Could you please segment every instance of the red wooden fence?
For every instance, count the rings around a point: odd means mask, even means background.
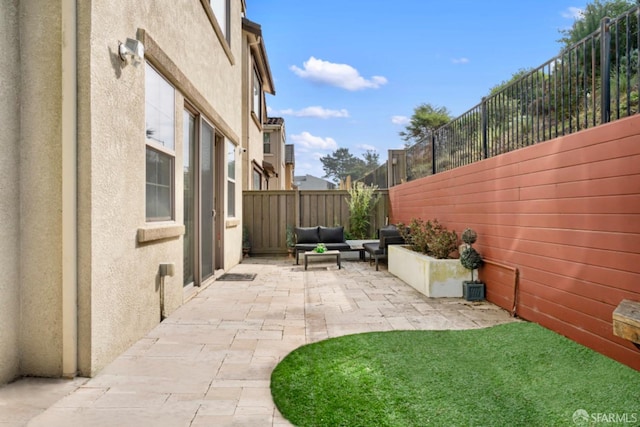
[[[511,311],[514,298],[514,285],[510,282],[517,272],[517,312],[520,317],[539,323],[640,371],[640,351],[629,342],[612,334],[612,313],[623,298],[640,302],[640,114],[625,119],[492,158],[467,166],[390,188],[391,221],[408,223],[412,217],[436,218],[449,228],[460,232],[467,227],[475,228],[479,237],[475,246],[483,256],[500,264],[505,268],[488,265],[483,273],[487,283],[488,299]]]

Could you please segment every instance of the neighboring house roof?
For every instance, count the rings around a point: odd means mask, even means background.
[[[280,117],[268,117],[266,123],[268,125],[283,125],[284,123],[284,119]]]
[[[295,185],[301,190],[320,190],[335,189],[337,184],[308,174],[303,176],[295,176],[294,181]]]
[[[250,42],[250,46],[256,60],[256,64],[258,67],[261,74],[264,78],[263,85],[263,90],[271,95],[275,95],[275,88],[270,68],[261,28],[260,25],[244,17],[242,19],[242,29],[251,35],[252,35],[254,40]]]

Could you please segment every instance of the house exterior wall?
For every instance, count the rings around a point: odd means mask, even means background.
[[[243,173],[243,190],[253,189],[253,177],[254,163],[262,167],[264,158],[263,151],[263,124],[252,111],[253,89],[254,56],[252,55],[250,43],[257,43],[249,38],[245,32],[242,44],[242,49],[243,61],[242,59],[243,77],[245,83],[242,95],[243,104],[242,107],[243,129],[245,129],[243,147],[246,151],[242,153]]]
[[[20,177],[20,103],[19,90],[21,83],[20,72],[19,29],[18,20],[19,0],[0,1],[0,49],[3,53],[3,59],[0,63],[0,83],[0,122],[4,128],[0,135],[0,216],[1,220],[0,225],[0,267],[3,272],[0,282],[0,343],[0,384],[10,381],[19,374],[19,342],[20,294],[19,290],[20,276],[20,234],[20,197],[19,193]]]
[[[285,190],[285,149],[284,151],[285,143],[284,123],[281,125],[269,125],[265,126],[265,133],[270,133],[271,153],[264,153],[264,159],[273,165],[277,176],[269,178],[269,190]]]
[[[19,277],[20,297],[19,332],[20,373],[24,375],[49,376],[58,376],[62,374],[62,277],[63,263],[61,246],[62,238],[62,137],[61,133],[62,73],[61,61],[62,47],[62,15],[60,2],[48,2],[44,4],[31,0],[25,0],[19,4],[20,52],[20,169],[19,179],[20,203],[19,216],[20,220]]]
[[[192,102],[224,137],[236,144],[240,144],[241,70],[238,62],[241,55],[240,2],[231,2],[231,59],[225,52],[200,2],[168,2],[159,7],[152,3],[132,2],[128,0],[96,0],[82,6],[80,32],[87,43],[80,71],[80,80],[83,84],[80,148],[81,182],[79,213],[81,250],[80,265],[80,370],[83,375],[93,375],[160,321],[160,294],[163,284],[166,315],[175,310],[183,302],[183,240],[181,234],[141,243],[136,237],[140,230],[151,230],[183,224],[183,113],[185,100]],[[145,57],[176,88],[175,135],[175,220],[164,224],[145,223],[145,66],[123,65],[118,56],[118,42],[137,35],[145,45]],[[227,269],[239,262],[241,232],[238,221],[228,224],[225,195],[223,214],[218,217],[224,224],[224,246],[223,268]],[[177,274],[160,279],[159,263],[175,262]],[[220,181],[226,181],[226,159],[217,163],[223,170],[217,175]],[[216,155],[227,154],[226,141]],[[218,188],[226,188],[226,182],[219,182]]]
[[[161,4],[125,0],[59,1],[11,0],[0,3],[0,45],[6,60],[0,63],[0,119],[3,124],[0,155],[0,210],[3,220],[0,229],[3,277],[0,283],[0,384],[25,375],[51,377],[74,375],[92,376],[161,321],[160,296],[163,291],[165,316],[171,313],[190,296],[183,287],[183,114],[185,102],[197,110],[223,138],[216,150],[216,195],[221,211],[216,215],[222,243],[217,269],[227,270],[241,261],[242,168],[237,161],[235,216],[227,215],[227,140],[235,145],[236,162],[239,158],[242,130],[242,39],[241,18],[245,2],[230,1],[230,44],[220,41],[206,0],[170,2]],[[145,209],[146,154],[145,119],[145,65],[123,64],[118,54],[118,43],[134,37],[145,44],[145,57],[175,88],[174,220],[163,223],[147,223]],[[158,272],[160,263],[175,263],[175,275],[161,278]],[[67,42],[77,42],[77,53]],[[68,105],[77,105],[77,115]],[[69,193],[74,202],[69,210]],[[74,370],[66,371],[70,360]]]
[[[640,187],[640,115],[604,125],[435,175],[390,188],[391,221],[408,223],[412,218],[437,219],[449,228],[460,232],[469,226],[478,233],[477,249],[486,258],[509,267],[517,268],[519,273],[516,311],[520,317],[540,324],[636,369],[640,369],[638,350],[629,342],[612,334],[612,313],[623,298],[640,302],[640,290],[637,283],[640,272]],[[487,265],[488,274],[481,274],[487,281],[487,298],[510,310],[514,294],[513,279],[508,287],[498,281],[499,276],[513,273]]]

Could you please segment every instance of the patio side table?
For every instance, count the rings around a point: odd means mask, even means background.
[[[308,263],[308,258],[314,258],[326,256],[335,256],[337,265],[340,270],[341,268],[341,258],[339,250],[330,250],[320,253],[312,251],[307,251],[303,253],[304,263],[304,267],[307,271]]]

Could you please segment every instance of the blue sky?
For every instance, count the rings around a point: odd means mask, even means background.
[[[445,107],[456,117],[474,106],[496,85],[508,79],[520,69],[538,66],[557,55],[561,49],[559,29],[569,29],[587,0],[487,0],[483,2],[468,0],[407,0],[399,2],[376,0],[247,0],[247,18],[261,25],[276,90],[276,96],[267,96],[268,115],[285,118],[287,142],[295,145],[295,174],[323,177],[324,172],[319,158],[344,147],[359,158],[368,149],[377,150],[381,161],[387,160],[387,149],[401,148],[404,144],[399,135],[415,107],[422,103]]]

